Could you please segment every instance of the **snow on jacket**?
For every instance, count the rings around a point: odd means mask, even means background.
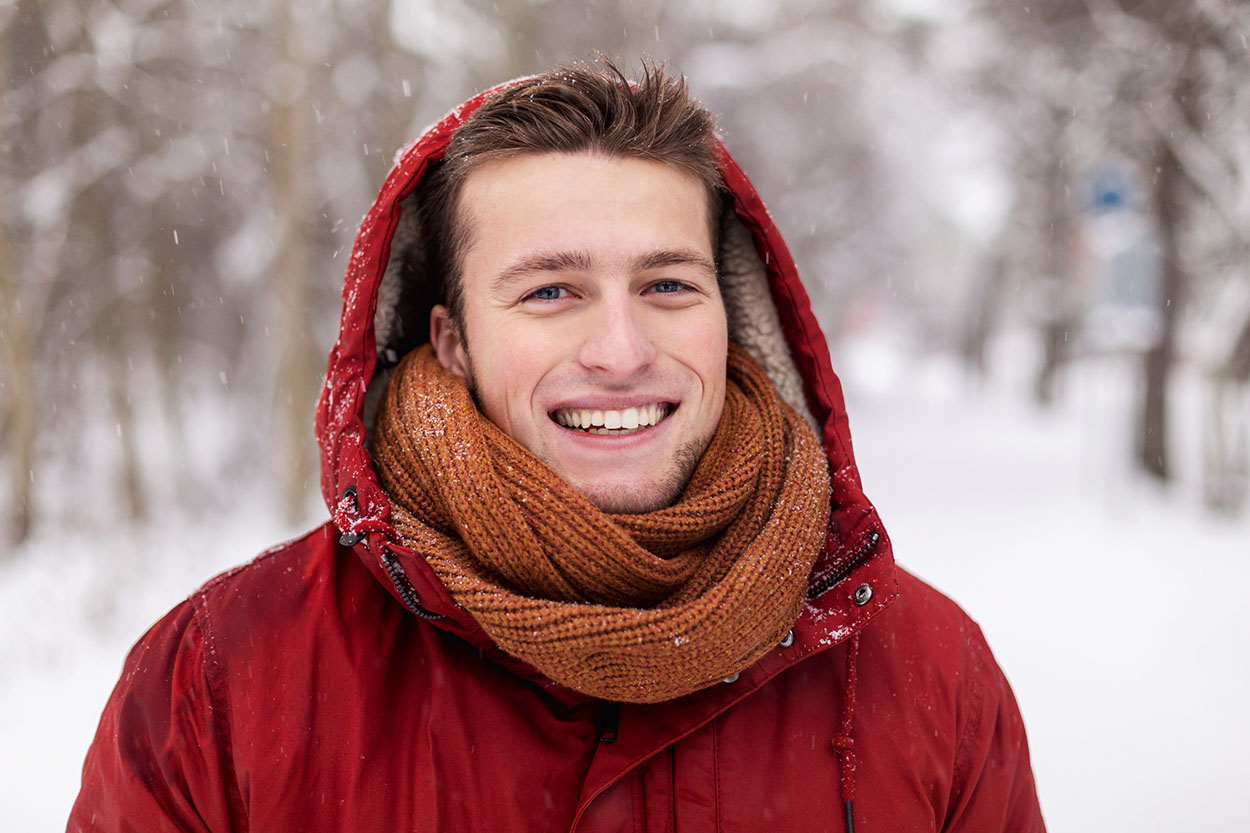
[[[333,520],[207,583],[155,625],[130,652],[88,755],[68,830],[151,831],[843,831],[850,799],[857,831],[1043,831],[1021,718],[1009,687],[977,627],[953,602],[894,565],[889,537],[860,486],[839,382],[789,252],[750,182],[722,147],[717,152],[734,207],[722,252],[731,335],[761,359],[783,395],[819,427],[834,482],[828,542],[810,578],[808,601],[790,636],[734,679],[682,698],[654,705],[606,704],[560,687],[499,650],[395,531],[366,449],[367,413],[386,369],[417,338],[430,300],[404,280],[403,260],[415,237],[409,196],[459,124],[489,92],[458,108],[402,152],[360,228],[346,273],[342,322],[317,413],[323,489]]]

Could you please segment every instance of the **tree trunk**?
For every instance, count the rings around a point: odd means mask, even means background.
[[[987,350],[988,344],[995,331],[1005,299],[1008,274],[1008,262],[1006,241],[1001,241],[996,250],[988,256],[982,268],[977,285],[966,309],[961,350],[967,367],[975,372],[978,377],[984,377],[987,369]]]
[[[33,370],[29,328],[22,315],[15,257],[11,248],[9,227],[5,213],[14,209],[13,200],[7,200],[0,208],[0,342],[3,373],[0,377],[1,398],[5,404],[0,415],[0,434],[5,441],[10,489],[5,504],[9,510],[4,525],[13,543],[21,543],[29,536],[35,517],[34,473],[39,391]],[[13,30],[10,25],[0,37],[0,89],[7,90],[8,40]],[[0,176],[5,177],[11,169],[8,164],[0,164]]]
[[[1250,491],[1250,431],[1247,427],[1247,419],[1250,415],[1250,401],[1245,383],[1216,373],[1210,379],[1206,429],[1204,436],[1203,494],[1205,503],[1213,510],[1233,515],[1240,512]]]
[[[176,269],[182,253],[177,251],[172,233],[152,217],[150,230],[136,242],[136,246],[154,267],[146,277],[142,305],[148,312],[145,347],[150,353],[159,386],[159,401],[167,438],[167,449],[171,462],[167,472],[173,472],[171,493],[165,497],[182,505],[190,505],[196,492],[188,449],[186,409],[184,403],[181,350],[183,342],[178,306]]]
[[[1047,150],[1045,226],[1047,233],[1044,246],[1043,305],[1042,339],[1043,357],[1035,381],[1034,397],[1042,405],[1050,404],[1055,398],[1056,379],[1059,368],[1069,357],[1071,336],[1080,322],[1073,301],[1072,272],[1070,266],[1070,254],[1073,220],[1063,148],[1065,121],[1064,116],[1056,116]]]
[[[1155,155],[1157,170],[1153,194],[1153,205],[1159,238],[1161,279],[1158,299],[1159,333],[1156,343],[1145,352],[1143,359],[1143,381],[1140,418],[1137,435],[1137,456],[1139,464],[1146,472],[1160,480],[1168,481],[1172,472],[1167,439],[1168,419],[1168,391],[1171,367],[1174,359],[1177,324],[1182,303],[1185,278],[1180,258],[1179,243],[1181,211],[1181,175],[1179,164],[1166,141],[1161,138],[1156,142]]]
[[[1204,435],[1204,454],[1203,481],[1205,502],[1213,509],[1231,514],[1240,512],[1250,491],[1250,317],[1246,317],[1227,357],[1210,373],[1206,431]]]
[[[28,328],[22,317],[12,254],[9,243],[7,227],[0,218],[0,320],[3,324],[0,345],[3,349],[3,374],[0,378],[0,389],[5,406],[0,421],[5,442],[10,488],[5,504],[8,509],[5,527],[13,543],[21,543],[29,536],[36,514],[34,487],[35,455],[37,437],[39,390],[32,367]]]
[[[138,522],[147,517],[147,500],[142,477],[136,421],[132,398],[134,387],[131,371],[131,353],[127,345],[125,316],[115,316],[116,324],[107,328],[105,338],[108,355],[109,392],[112,409],[115,417],[120,459],[119,480],[126,513],[131,521]]]
[[[301,17],[296,13],[293,0],[286,0],[280,10],[281,54],[279,63],[278,96],[271,122],[270,154],[273,161],[274,207],[279,227],[278,251],[271,277],[276,305],[276,330],[279,354],[275,399],[278,458],[286,516],[293,523],[303,518],[310,487],[315,487],[316,468],[312,438],[313,413],[320,375],[319,353],[313,336],[311,242],[307,218],[315,211],[310,183],[315,171],[311,150],[313,128],[309,120],[312,63],[305,58],[300,40]]]

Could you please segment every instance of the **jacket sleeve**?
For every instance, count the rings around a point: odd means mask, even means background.
[[[120,680],[111,695],[84,764],[81,789],[70,815],[67,831],[192,831],[199,833],[230,830],[232,817],[239,817],[242,803],[230,766],[228,728],[211,681],[213,671],[211,633],[201,623],[194,598],[176,607],[138,642],[127,657]]]
[[[956,753],[954,777],[948,815],[943,830],[949,833],[1044,833],[1045,827],[1037,797],[1023,721],[1009,684],[991,653],[979,628],[970,623],[972,629],[969,635],[972,685],[968,716]]]

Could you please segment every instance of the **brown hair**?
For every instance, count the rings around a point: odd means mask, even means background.
[[[467,178],[480,164],[519,154],[594,152],[610,156],[663,162],[693,176],[707,187],[713,248],[716,252],[723,204],[723,188],[714,152],[715,118],[690,95],[684,77],[668,75],[662,66],[643,61],[641,79],[632,86],[615,65],[602,58],[603,72],[581,62],[563,65],[498,91],[469,116],[453,135],[442,160],[422,181],[418,198],[426,278],[439,287],[438,297],[459,325],[463,307],[460,255],[469,241],[470,230],[459,214],[457,200]]]

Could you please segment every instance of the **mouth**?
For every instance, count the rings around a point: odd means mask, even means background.
[[[554,422],[567,429],[584,433],[611,436],[625,436],[641,432],[657,425],[672,414],[676,406],[669,402],[655,402],[649,404],[617,410],[567,408],[557,410],[549,414]]]

